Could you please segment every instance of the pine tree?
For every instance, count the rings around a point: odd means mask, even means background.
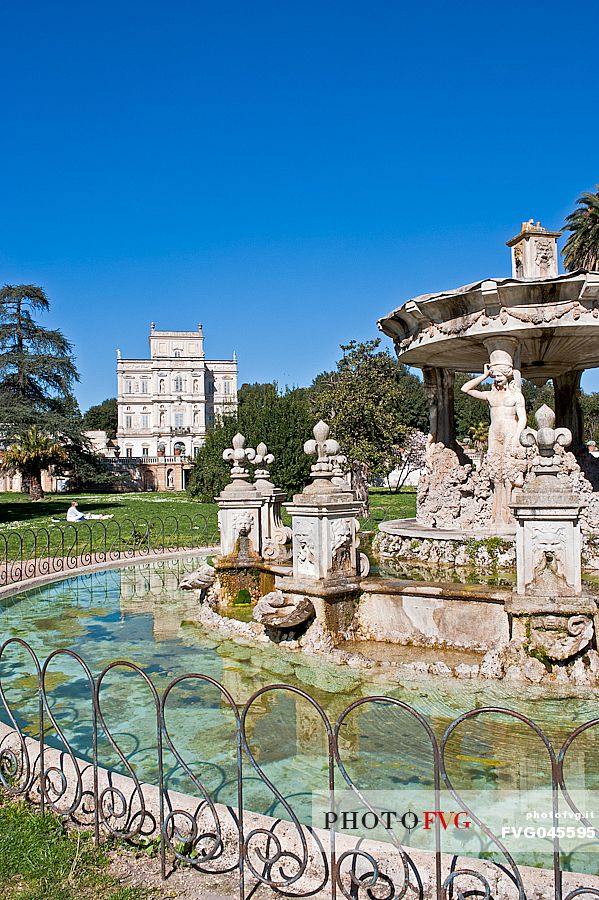
[[[8,438],[33,425],[40,425],[52,434],[77,433],[78,406],[72,392],[72,388],[78,377],[72,354],[72,346],[60,331],[44,328],[35,321],[33,314],[49,310],[49,302],[42,288],[32,285],[4,286],[0,291],[0,421],[4,437]]]

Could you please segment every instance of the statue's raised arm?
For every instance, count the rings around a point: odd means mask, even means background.
[[[488,400],[489,391],[480,391],[475,389],[488,378],[490,374],[490,369],[488,364],[485,364],[482,374],[474,377],[474,378],[462,385],[461,390],[464,393],[479,399],[484,400]]]

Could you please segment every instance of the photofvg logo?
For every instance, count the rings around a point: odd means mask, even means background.
[[[314,796],[312,808],[312,826],[324,830],[334,829],[337,833],[380,841],[396,840],[405,846],[435,849],[435,834],[454,835],[450,843],[462,853],[466,837],[473,824],[470,815],[456,804],[449,795],[445,795],[446,804],[436,806],[433,792],[413,790],[408,792],[368,792],[367,804],[363,804],[354,792],[348,791],[335,792],[333,803],[325,797]]]
[[[371,791],[364,795],[364,803],[354,791],[338,791],[333,798],[326,795],[313,795],[311,826],[324,831],[332,830],[341,835],[386,842],[392,841],[419,849],[434,850],[439,840],[445,852],[468,853],[476,857],[496,848],[495,838],[520,858],[535,853],[551,853],[556,839],[564,852],[596,854],[599,850],[599,792],[570,792],[570,805],[561,796],[558,810],[553,810],[551,788],[523,791],[486,789],[459,793],[459,801],[446,791],[441,791],[436,803],[434,791],[414,788],[396,791]]]

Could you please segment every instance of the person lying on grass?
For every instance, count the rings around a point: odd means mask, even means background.
[[[78,510],[78,501],[73,500],[66,514],[66,520],[69,522],[76,522],[84,520],[103,520],[112,519],[114,515],[108,514],[93,514],[89,513],[85,514]]]

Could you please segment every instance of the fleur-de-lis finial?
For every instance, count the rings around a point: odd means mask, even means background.
[[[330,426],[321,419],[316,425],[313,430],[314,439],[307,440],[304,445],[304,452],[308,455],[317,457],[316,463],[313,464],[311,472],[313,476],[321,477],[325,476],[329,477],[333,471],[333,466],[331,462],[331,457],[335,457],[339,453],[340,449],[338,442],[334,439],[329,438],[330,430]]]
[[[537,430],[530,428],[524,429],[520,437],[520,443],[526,447],[537,447],[537,455],[533,463],[533,469],[537,475],[549,474],[554,475],[559,471],[559,457],[556,452],[558,446],[567,447],[572,443],[572,434],[568,428],[554,428],[555,422],[555,412],[545,404],[534,414],[538,426]]]
[[[225,450],[222,455],[224,460],[233,463],[231,473],[232,479],[249,481],[249,470],[246,464],[255,460],[256,452],[253,448],[245,448],[245,437],[238,432],[233,438],[232,442],[233,446]]]
[[[268,447],[264,442],[260,442],[257,446],[253,464],[257,467],[255,471],[255,478],[262,480],[269,480],[270,476],[268,467],[274,463],[275,459],[274,455],[268,452]]]

